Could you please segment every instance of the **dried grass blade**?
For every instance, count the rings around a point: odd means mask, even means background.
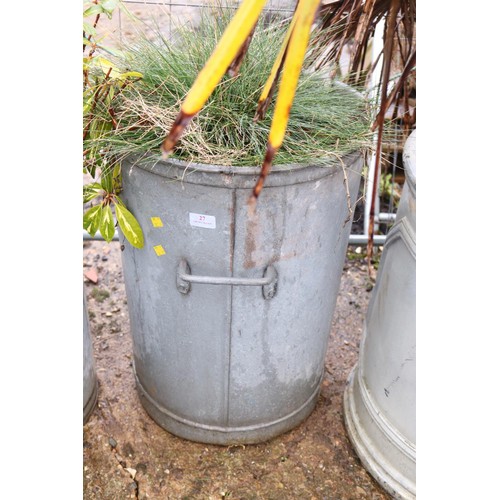
[[[366,45],[369,31],[369,27],[372,22],[373,13],[375,2],[377,0],[366,0],[357,24],[356,31],[354,37],[354,44],[352,51],[350,65],[351,71],[356,71],[358,74],[360,64],[361,56],[363,49]]]

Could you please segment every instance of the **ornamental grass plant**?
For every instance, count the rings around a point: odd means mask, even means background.
[[[221,36],[230,18],[228,9],[207,10],[202,8],[199,26],[195,28],[189,26],[179,27],[175,40],[168,40],[158,31],[153,39],[142,34],[134,43],[121,46],[121,56],[112,60],[121,74],[131,70],[142,74],[142,79],[122,92],[114,106],[115,128],[98,139],[99,148],[112,157],[122,158],[131,154],[146,154],[160,157],[160,145],[177,114],[181,103]],[[200,113],[194,118],[175,151],[173,158],[202,163],[236,166],[257,166],[262,162],[271,121],[271,111],[260,121],[254,121],[257,102],[282,42],[287,26],[277,18],[258,23],[248,51],[238,75],[225,77]],[[331,158],[365,146],[370,142],[370,118],[367,103],[349,88],[331,81],[321,73],[313,71],[314,60],[309,58],[305,64],[290,115],[286,139],[275,160],[274,164],[331,162]]]

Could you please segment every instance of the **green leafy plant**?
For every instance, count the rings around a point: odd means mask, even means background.
[[[379,186],[379,192],[381,197],[386,200],[394,204],[394,208],[397,209],[401,196],[401,187],[398,183],[394,181],[391,173],[381,173],[380,177]]]
[[[101,303],[106,299],[110,297],[110,293],[106,290],[95,287],[92,290],[91,295],[97,302]]]
[[[111,241],[115,232],[115,218],[124,235],[133,246],[140,248],[144,245],[144,237],[138,222],[119,197],[121,167],[118,159],[106,151],[106,145],[99,144],[98,140],[117,127],[114,108],[117,98],[128,86],[142,79],[141,73],[133,71],[119,71],[109,60],[109,56],[115,56],[116,52],[102,45],[102,37],[98,36],[96,28],[101,16],[111,17],[119,5],[117,0],[95,0],[84,5],[83,19],[94,18],[93,24],[84,20],[83,27],[83,140],[84,146],[83,159],[84,173],[91,177],[92,181],[83,186],[83,204],[90,204],[83,216],[83,227],[92,237],[99,231],[106,241]]]

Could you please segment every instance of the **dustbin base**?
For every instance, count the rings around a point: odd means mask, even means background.
[[[203,424],[186,419],[175,414],[158,404],[146,391],[135,373],[135,378],[140,401],[144,408],[154,421],[167,431],[179,437],[192,441],[210,444],[221,445],[252,444],[264,442],[292,429],[297,426],[309,416],[315,407],[320,393],[321,383],[319,383],[308,400],[300,407],[293,412],[281,418],[274,421],[256,425],[237,427],[225,427]]]
[[[358,365],[356,365],[349,376],[346,389],[344,393],[344,414],[347,433],[363,465],[382,487],[396,499],[412,500],[416,499],[416,486],[413,477],[415,470],[415,447],[396,431],[390,422],[386,421],[372,400],[366,387],[362,387],[358,370]]]
[[[97,401],[98,389],[98,384],[96,379],[92,390],[92,391],[87,402],[84,406],[83,411],[83,424],[86,424],[90,417],[96,405]]]

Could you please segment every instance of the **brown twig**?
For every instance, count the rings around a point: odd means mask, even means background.
[[[83,133],[83,140],[85,140],[89,132],[91,123],[92,123],[93,113],[96,107],[100,97],[100,93],[105,83],[109,78],[112,68],[109,69],[102,83],[95,92],[93,101],[92,106],[89,112],[89,121],[86,126]],[[109,86],[106,92],[109,93]]]
[[[385,30],[384,55],[382,71],[381,94],[380,108],[372,129],[378,128],[378,132],[376,152],[376,157],[369,220],[367,255],[369,275],[372,275],[371,262],[373,251],[374,224],[375,212],[375,205],[378,187],[378,176],[380,168],[382,141],[384,126],[384,119],[387,109],[387,91],[393,54],[394,36],[397,20],[397,15],[399,8],[399,0],[392,0],[388,17],[386,21]]]
[[[95,29],[99,21],[100,17],[100,13],[98,15],[97,13],[93,26],[94,30]],[[98,5],[99,1],[100,0],[93,0],[93,3],[97,5]],[[83,53],[85,53],[86,47],[85,43],[84,45],[83,43]],[[90,33],[87,39],[89,41],[90,41],[92,36]],[[91,57],[93,53],[92,51],[90,54],[89,52],[89,57]],[[83,34],[84,34],[85,37],[85,31]],[[94,49],[93,49],[94,51],[96,50]]]

